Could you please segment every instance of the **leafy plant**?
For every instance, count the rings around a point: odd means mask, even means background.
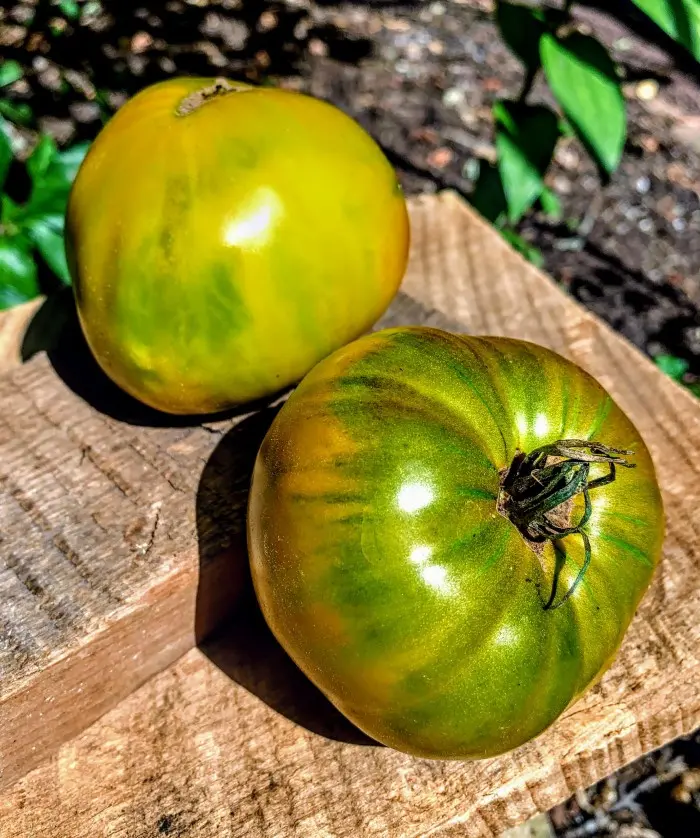
[[[700,2],[696,0],[633,0],[636,6],[655,22],[664,32],[691,52],[696,59],[700,60]]]
[[[0,95],[0,117],[4,117],[20,125],[26,125],[31,122],[33,115],[31,108],[27,103],[18,103]],[[11,60],[6,60],[0,67],[0,90],[9,86],[23,77],[23,71],[21,66],[17,61]]]
[[[496,19],[502,38],[526,69],[523,87],[517,101],[497,101],[493,109],[497,163],[482,165],[472,198],[473,205],[513,241],[515,226],[537,203],[546,214],[559,218],[561,214],[558,198],[545,186],[545,175],[552,161],[558,140],[567,134],[577,136],[594,160],[604,182],[618,168],[623,151],[627,129],[626,110],[619,77],[612,59],[605,47],[596,38],[577,32],[571,13],[572,0],[565,0],[563,9],[525,5],[497,0]],[[700,0],[634,0],[635,4],[669,35],[682,44],[700,60]],[[544,105],[528,103],[533,84],[542,72],[561,111],[562,117]]]
[[[69,190],[78,168],[87,150],[88,144],[82,143],[60,152],[49,135],[42,135],[26,163],[25,179],[31,184],[25,201],[18,201],[5,190],[13,160],[13,153],[6,124],[0,118],[0,240],[0,310],[32,299],[47,289],[42,286],[42,268],[48,268],[50,276],[56,277],[61,285],[71,284],[64,249],[64,216]]]
[[[80,15],[80,7],[76,0],[58,0],[56,4],[61,12],[67,20],[77,20]]]
[[[655,357],[654,360],[658,368],[672,379],[686,388],[696,396],[700,398],[700,381],[695,381],[687,382],[686,377],[690,366],[687,360],[670,354],[660,354]]]

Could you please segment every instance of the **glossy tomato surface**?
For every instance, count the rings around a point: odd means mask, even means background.
[[[87,341],[103,369],[124,389],[151,406],[174,413],[199,413],[219,410],[268,395],[301,378],[322,357],[366,331],[385,310],[400,284],[407,260],[408,224],[406,205],[394,171],[375,142],[352,119],[325,102],[293,92],[204,79],[181,78],[150,86],[126,104],[102,130],[82,165],[70,197],[67,218],[67,245],[80,319]]]
[[[636,429],[601,386],[577,366],[544,348],[516,340],[459,336],[417,327],[383,331],[359,340],[330,356],[307,376],[277,416],[259,452],[250,496],[248,533],[252,573],[260,605],[273,632],[299,666],[349,719],[378,741],[415,755],[437,758],[482,758],[505,752],[536,736],[556,719],[610,664],[659,560],[664,528],[662,505],[651,458]],[[570,438],[631,450],[636,469],[618,468],[615,482],[590,490],[591,516],[584,529],[591,543],[591,563],[580,584],[573,586],[584,561],[584,539],[579,533],[535,546],[499,510],[501,483],[516,454]],[[579,493],[566,510],[571,520],[581,520],[585,499]],[[594,463],[590,478],[604,477],[609,467]],[[546,608],[553,587],[561,607]]]

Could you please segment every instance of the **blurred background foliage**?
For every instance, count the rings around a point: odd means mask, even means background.
[[[179,73],[210,76],[219,73],[260,83],[282,83],[302,73],[310,56],[328,56],[353,65],[373,54],[372,38],[353,37],[323,17],[323,7],[414,8],[418,11],[441,4],[376,2],[338,4],[300,0],[281,2],[178,0],[140,5],[110,0],[26,0],[8,7],[0,20],[0,45],[6,58],[0,66],[0,310],[51,293],[70,283],[63,247],[63,216],[70,184],[92,138],[124,100],[146,85]],[[495,22],[502,42],[521,65],[521,86],[516,96],[498,96],[491,109],[494,155],[488,159],[472,157],[463,164],[473,188],[462,193],[529,260],[542,267],[545,261],[540,247],[522,233],[524,220],[543,216],[569,234],[573,249],[585,238],[592,219],[567,217],[557,192],[548,184],[556,152],[574,138],[590,156],[601,185],[607,184],[619,166],[628,136],[627,111],[623,87],[627,75],[601,39],[576,17],[576,8],[597,3],[551,2],[499,2],[481,4]],[[674,42],[687,58],[678,61],[686,70],[700,58],[700,0],[634,0],[605,4],[647,31]],[[662,349],[654,357],[665,372],[697,392],[699,387],[693,360]],[[541,87],[543,81],[549,88],[549,102],[542,102]],[[436,153],[433,169],[443,168]],[[387,147],[392,163],[399,156]]]

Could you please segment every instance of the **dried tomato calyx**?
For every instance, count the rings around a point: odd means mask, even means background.
[[[616,480],[616,467],[635,468],[626,458],[635,452],[608,447],[600,443],[583,440],[561,440],[541,447],[528,454],[517,452],[502,480],[498,508],[518,529],[529,543],[538,544],[548,541],[554,542],[570,535],[579,534],[584,542],[585,559],[577,577],[562,599],[555,605],[557,582],[556,577],[545,610],[560,608],[572,595],[585,575],[591,560],[590,540],[584,529],[592,514],[590,491],[609,484]],[[580,521],[573,523],[570,518],[572,501],[579,493],[584,495],[585,509]],[[609,474],[590,480],[591,465],[596,463],[609,464]]]

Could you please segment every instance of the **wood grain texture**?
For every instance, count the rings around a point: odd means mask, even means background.
[[[469,332],[516,336],[547,345],[585,367],[604,384],[639,427],[655,459],[666,502],[668,529],[664,560],[615,663],[601,683],[538,740],[505,757],[481,763],[430,763],[363,742],[304,680],[269,637],[245,594],[245,557],[241,524],[249,467],[272,410],[198,427],[143,427],[102,414],[75,397],[42,357],[0,379],[0,667],[0,762],[8,788],[0,803],[0,836],[141,836],[167,834],[194,836],[494,835],[559,801],[647,751],[697,726],[700,721],[700,544],[697,502],[700,479],[700,406],[642,356],[515,254],[457,198],[448,193],[412,201],[413,259],[391,322],[425,322]],[[190,651],[71,742],[67,739],[179,656],[234,606],[240,609],[232,628],[215,644]],[[58,748],[58,752],[22,780],[16,778]]]
[[[245,510],[250,475],[257,450],[274,413],[269,409],[195,426],[163,416],[122,395],[101,374],[80,341],[77,321],[64,339],[69,362],[58,353],[51,362],[43,355],[0,378],[0,788],[34,767],[52,751],[189,649],[225,617],[245,576]],[[455,325],[401,293],[384,323],[425,321],[448,326]],[[215,457],[211,456],[226,433],[226,443]],[[91,401],[79,398],[71,386]]]

